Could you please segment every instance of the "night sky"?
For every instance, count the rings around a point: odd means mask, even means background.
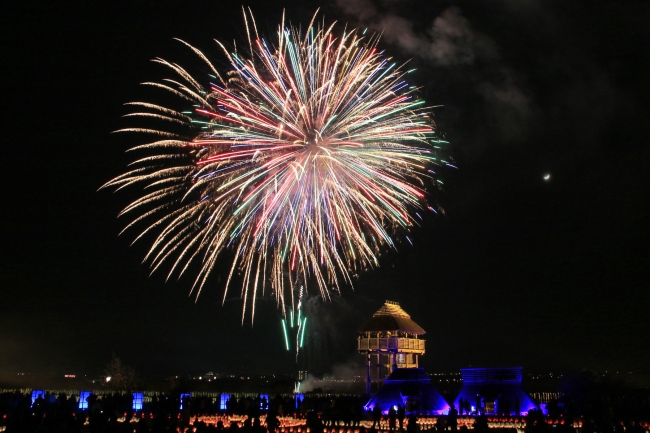
[[[356,330],[386,299],[397,301],[427,333],[428,350],[421,363],[429,371],[453,371],[466,366],[523,366],[527,371],[599,369],[648,372],[650,352],[649,146],[650,6],[649,2],[500,0],[444,1],[393,0],[269,1],[249,2],[261,33],[273,35],[285,7],[288,20],[306,25],[318,6],[328,23],[334,20],[385,32],[380,46],[391,56],[419,68],[408,79],[423,87],[423,97],[433,106],[439,131],[452,144],[450,151],[459,169],[443,171],[444,191],[437,197],[446,214],[429,218],[413,234],[414,246],[399,244],[399,253],[384,256],[379,269],[358,275],[354,287],[325,302],[314,295],[308,301],[307,369],[319,374],[362,361],[356,351]],[[172,38],[187,40],[227,67],[213,37],[228,43],[245,40],[240,3],[225,0],[95,1],[27,1],[3,6],[2,21],[3,260],[0,270],[0,373],[28,372],[98,374],[114,352],[144,375],[219,372],[270,373],[298,370],[291,354],[284,351],[279,312],[272,299],[259,299],[255,324],[241,323],[241,302],[235,289],[221,306],[225,276],[219,268],[197,302],[188,296],[192,278],[165,283],[165,271],[151,275],[141,262],[148,244],[130,245],[134,234],[117,235],[127,222],[116,214],[139,193],[137,188],[117,194],[97,188],[124,170],[133,157],[123,151],[146,138],[110,133],[127,125],[125,101],[153,100],[158,96],[138,83],[168,77],[166,69],[149,61],[158,56],[190,67],[200,67],[200,60]]]

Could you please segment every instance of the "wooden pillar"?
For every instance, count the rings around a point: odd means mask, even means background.
[[[381,367],[382,359],[381,352],[377,352],[377,379],[378,381],[382,379],[381,371]]]
[[[371,367],[370,352],[370,351],[367,352],[366,367],[366,394],[370,395],[371,388],[370,367]]]

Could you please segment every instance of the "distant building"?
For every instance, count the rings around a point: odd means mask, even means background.
[[[383,413],[387,413],[391,406],[395,408],[401,406],[405,408],[406,413],[412,413],[432,415],[447,415],[451,407],[442,396],[433,386],[429,377],[422,368],[397,368],[385,379],[383,386],[370,399],[364,406],[365,410],[370,411],[378,404]]]
[[[525,415],[530,410],[538,407],[531,397],[521,388],[522,376],[522,367],[511,367],[507,368],[461,368],[463,387],[454,401],[454,405],[460,413],[498,415]]]

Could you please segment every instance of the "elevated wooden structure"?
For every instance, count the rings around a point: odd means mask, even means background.
[[[399,368],[419,368],[419,356],[425,354],[425,340],[419,337],[425,334],[425,330],[415,323],[405,311],[401,308],[397,302],[386,301],[384,305],[374,314],[372,318],[358,329],[358,351],[366,356],[366,393],[370,393],[372,383],[382,384],[387,376],[393,371]]]

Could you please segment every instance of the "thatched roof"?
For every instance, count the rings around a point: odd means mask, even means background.
[[[359,333],[372,332],[404,332],[412,334],[425,334],[424,329],[417,325],[404,310],[400,307],[398,303],[390,301],[386,301],[384,305],[375,313],[371,319],[358,329]]]

